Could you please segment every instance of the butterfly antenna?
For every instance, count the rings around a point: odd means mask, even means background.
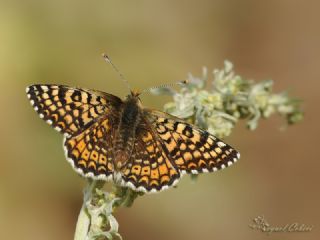
[[[177,85],[183,85],[181,86],[188,84],[188,81],[187,80],[184,80],[176,82],[169,84],[164,84],[157,86],[152,87],[148,89],[143,90],[140,95],[145,93],[149,93],[154,90],[164,88],[171,88]]]
[[[102,56],[106,62],[110,64],[113,68],[119,75],[119,76],[121,79],[126,85],[129,91],[131,91],[131,88],[129,82],[127,80],[117,67],[112,61],[110,57],[105,53],[103,53]]]

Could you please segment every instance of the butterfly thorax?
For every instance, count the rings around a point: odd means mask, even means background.
[[[114,142],[114,165],[117,170],[119,170],[126,164],[132,153],[134,147],[135,135],[136,129],[140,121],[141,111],[141,106],[140,101],[138,97],[134,95],[129,95],[123,103],[120,112],[120,120]]]

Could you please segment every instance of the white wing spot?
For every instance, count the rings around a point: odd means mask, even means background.
[[[66,137],[67,137],[71,136],[67,133],[64,133],[65,138]]]
[[[83,170],[80,168],[75,168],[76,172],[80,174],[81,175],[85,176]]]
[[[136,187],[132,184],[134,183],[128,182],[125,184],[132,189],[136,189]]]
[[[93,178],[94,176],[95,175],[91,172],[89,172],[85,174],[85,177]]]
[[[191,171],[192,174],[198,174],[198,171],[193,169]]]
[[[165,190],[169,188],[167,185],[163,185],[165,186],[162,186],[161,191]]]
[[[41,86],[42,90],[47,91],[49,88],[46,86]]]
[[[226,144],[220,141],[218,143],[217,141],[217,145],[220,147],[222,147],[226,146]]]
[[[142,186],[139,187],[135,190],[142,192],[146,192],[146,189]]]
[[[151,189],[150,193],[151,192],[152,193],[156,193],[157,191],[155,188]]]

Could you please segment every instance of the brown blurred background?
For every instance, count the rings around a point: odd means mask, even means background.
[[[284,0],[259,1],[249,0],[234,1],[216,0],[179,1],[152,1],[148,0],[128,1],[105,0],[93,1],[65,0],[50,1],[46,0],[0,0],[0,100],[1,108],[0,129],[1,133],[0,204],[0,239],[72,239],[79,210],[81,205],[84,180],[77,176],[65,159],[62,147],[62,137],[41,120],[31,107],[25,94],[25,86],[34,83],[54,83],[98,89],[121,96],[127,95],[127,89],[114,72],[101,58],[101,53],[107,51],[134,88],[141,89],[182,79],[190,72],[196,75],[201,73],[201,67],[206,66],[210,69],[222,67],[225,59],[232,61],[238,74],[258,80],[275,79],[275,91],[290,90],[290,94],[304,100],[305,121],[280,132],[283,121],[277,117],[261,122],[258,129],[252,133],[246,130],[244,124],[239,124],[227,141],[241,152],[242,159],[238,164],[221,172],[201,176],[195,184],[185,176],[178,187],[158,194],[140,197],[130,209],[121,209],[115,214],[120,224],[120,233],[126,239],[319,239],[320,234],[319,149],[320,25],[320,1]],[[297,222],[315,226],[311,233],[275,233],[270,236],[247,227],[255,216],[262,215],[273,225],[280,226],[290,223]],[[160,109],[170,99],[156,96],[143,96],[144,105]]]

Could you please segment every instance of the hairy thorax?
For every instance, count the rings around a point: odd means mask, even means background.
[[[114,165],[117,170],[120,170],[122,166],[126,164],[132,153],[134,146],[135,137],[136,129],[140,121],[141,113],[140,101],[137,97],[129,95],[122,106],[120,117],[120,121],[115,138],[114,143]]]

